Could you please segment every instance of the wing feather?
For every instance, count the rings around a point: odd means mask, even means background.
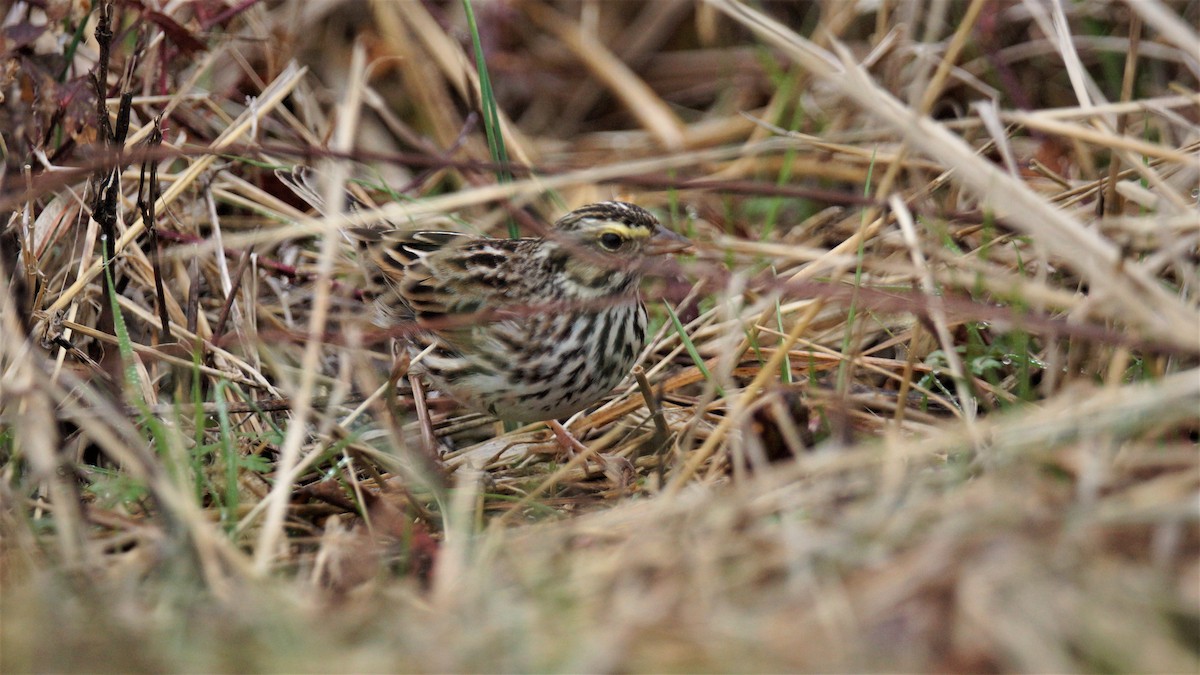
[[[467,315],[504,304],[512,282],[512,267],[509,263],[513,253],[521,245],[520,241],[480,238],[460,233],[440,231],[394,231],[381,234],[379,242],[372,246],[372,259],[383,274],[388,286],[417,319],[427,322],[457,315]]]

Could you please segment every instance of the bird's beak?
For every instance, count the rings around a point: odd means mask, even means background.
[[[658,225],[643,249],[644,253],[648,255],[662,255],[680,252],[692,248],[692,242],[685,237]]]

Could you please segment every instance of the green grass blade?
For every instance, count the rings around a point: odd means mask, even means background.
[[[711,374],[690,337],[676,314],[668,302],[663,301],[664,306],[670,317],[673,325],[676,331],[690,356],[706,380],[710,382],[721,397],[725,397],[726,395],[724,390]]]
[[[508,169],[509,160],[503,137],[494,91],[491,85],[477,24],[470,0],[461,0],[471,36],[480,88],[481,104],[484,126],[490,154],[494,162],[500,165],[496,173],[497,179],[501,184],[510,182],[512,177]],[[510,217],[508,221],[509,236],[514,239],[520,237],[516,222]]]

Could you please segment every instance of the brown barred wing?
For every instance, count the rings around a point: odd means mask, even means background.
[[[380,245],[374,249],[373,259],[397,295],[417,318],[436,330],[439,325],[456,329],[456,318],[469,319],[469,315],[505,304],[505,298],[513,283],[510,261],[519,242],[475,237],[459,233],[440,231],[397,231],[382,235]]]

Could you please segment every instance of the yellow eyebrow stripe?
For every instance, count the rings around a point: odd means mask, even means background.
[[[644,228],[632,228],[624,224],[617,222],[609,222],[602,225],[599,229],[598,236],[608,233],[612,233],[617,234],[626,239],[642,239],[650,237],[652,232]]]

